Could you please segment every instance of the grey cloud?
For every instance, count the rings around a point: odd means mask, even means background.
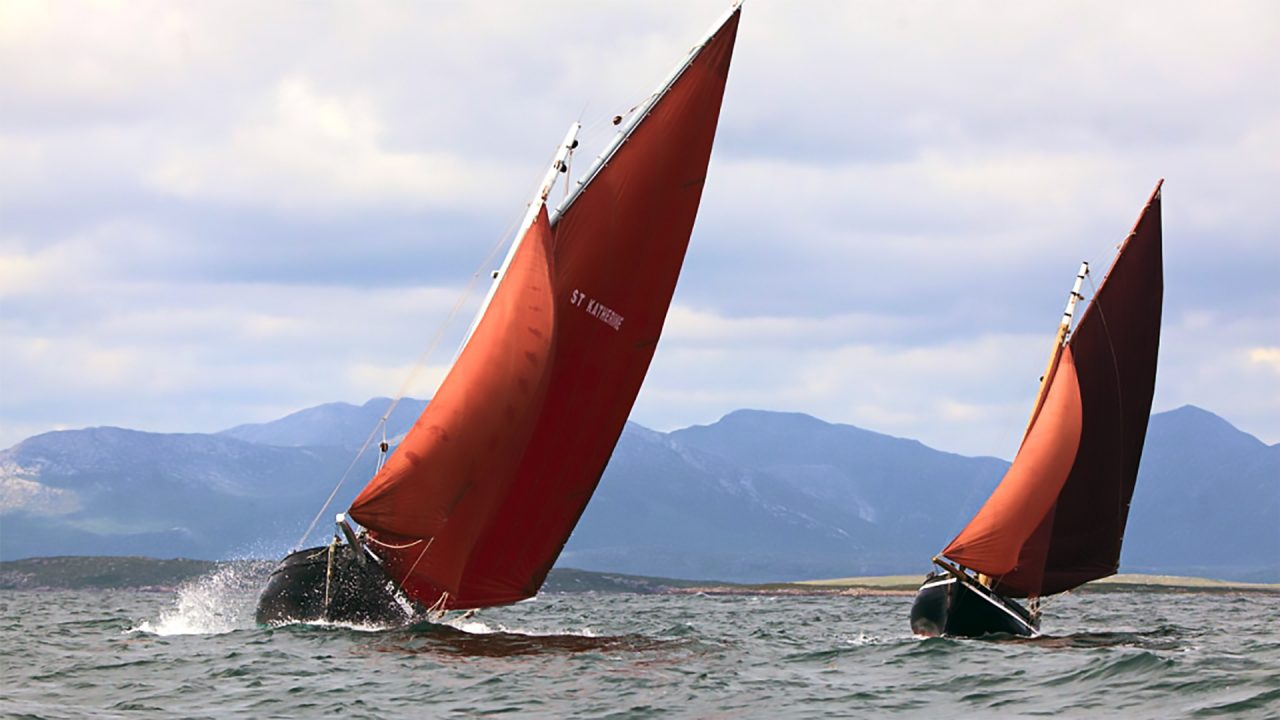
[[[1280,91],[1272,89],[1280,11],[1266,1],[1207,6],[1150,3],[885,5],[749,1],[746,7],[705,195],[670,324],[634,418],[665,429],[706,421],[739,406],[797,410],[923,439],[941,448],[1005,454],[1029,401],[1010,377],[1033,376],[1079,259],[1103,269],[1157,177],[1166,176],[1167,313],[1158,402],[1195,402],[1274,442],[1280,425],[1266,404],[1279,381],[1268,363],[1249,361],[1251,349],[1278,348],[1280,208],[1271,196],[1280,179]],[[113,9],[69,3],[35,4],[20,41],[0,44],[0,148],[0,277],[6,281],[0,340],[32,354],[4,366],[6,389],[20,379],[22,398],[5,393],[0,446],[42,427],[110,423],[157,429],[215,429],[326,401],[390,393],[481,260],[519,212],[568,121],[587,123],[579,169],[614,131],[607,118],[638,103],[728,2],[513,4],[494,14],[488,4],[131,4]],[[726,323],[731,331],[690,336],[685,322]],[[948,370],[942,361],[959,353],[969,358]]]

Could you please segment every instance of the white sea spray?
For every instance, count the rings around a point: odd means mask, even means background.
[[[225,563],[211,573],[188,582],[179,587],[171,607],[154,620],[144,620],[129,631],[160,635],[221,634],[254,626],[254,611],[257,595],[263,580],[261,569],[249,563]]]

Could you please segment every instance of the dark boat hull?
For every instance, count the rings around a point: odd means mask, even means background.
[[[1038,629],[1027,611],[1015,602],[999,596],[984,588],[959,580],[952,575],[931,573],[924,580],[911,609],[910,620],[913,633],[924,636],[939,636],[978,637],[984,635],[1001,633],[1027,637],[1038,635]]]
[[[274,625],[296,622],[328,622],[357,625],[396,626],[407,624],[426,614],[423,608],[404,597],[376,560],[369,556],[359,557],[351,545],[335,545],[304,549],[286,556],[272,574],[258,601],[256,619],[259,624]]]

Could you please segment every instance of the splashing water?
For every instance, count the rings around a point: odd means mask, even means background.
[[[257,593],[263,582],[262,569],[248,563],[230,563],[222,566],[212,573],[190,582],[179,588],[172,608],[162,613],[154,622],[145,620],[127,632],[143,632],[162,636],[192,634],[221,634],[254,626],[254,610]]]
[[[495,628],[484,622],[479,620],[469,619],[464,620],[460,618],[447,621],[445,624],[463,632],[480,635],[485,634],[490,634],[503,631],[500,625]]]

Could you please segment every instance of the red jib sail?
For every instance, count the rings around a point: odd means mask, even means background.
[[[1062,592],[1117,571],[1129,506],[1139,467],[1154,390],[1163,294],[1161,204],[1161,184],[1156,188],[1047,379],[1045,398],[1008,473],[976,516],[942,553],[953,561],[992,577],[996,592],[1011,597],[1032,597]]]
[[[594,492],[628,416],[659,340],[700,202],[740,16],[736,7],[691,57],[636,124],[552,221],[543,210],[523,238],[485,313],[430,405],[383,469],[355,500],[349,513],[367,529],[389,572],[416,601],[441,608],[476,608],[514,602],[535,595]]]

